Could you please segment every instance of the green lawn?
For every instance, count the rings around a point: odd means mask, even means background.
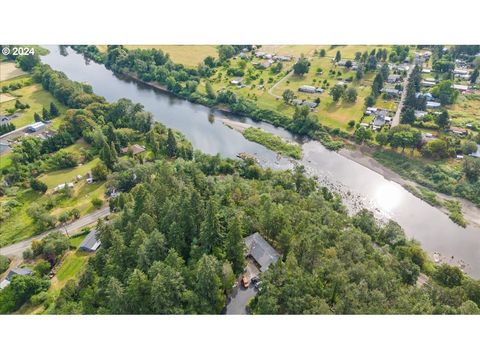
[[[72,168],[55,171],[53,171],[39,177],[38,179],[47,184],[50,190],[60,184],[67,182],[73,182],[76,176],[79,175],[85,176],[88,172],[100,162],[100,158],[96,158],[82,165]],[[76,144],[71,146],[77,146]]]
[[[71,252],[66,255],[65,256],[56,274],[58,281],[57,286],[62,287],[67,281],[71,279],[79,276],[82,270],[85,266],[88,260],[90,254],[78,251],[74,251],[76,252]]]
[[[85,239],[86,235],[87,234],[80,233],[82,234],[75,235],[70,237],[70,245],[78,249],[78,248],[84,239]]]
[[[43,89],[41,85],[35,84],[11,92],[11,94],[19,99],[22,103],[30,105],[30,108],[19,112],[20,116],[11,122],[18,128],[29,124],[34,123],[34,113],[36,112],[41,116],[43,107],[49,109],[50,103],[54,102],[62,115],[65,111],[65,107],[61,104],[47,91]],[[15,105],[15,99],[1,104],[0,105],[0,113],[7,113],[7,109],[12,109]]]
[[[6,153],[8,154],[4,154],[0,155],[0,171],[8,167],[12,164],[12,154],[10,153]]]

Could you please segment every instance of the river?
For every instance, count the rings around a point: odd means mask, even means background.
[[[399,223],[409,237],[415,238],[430,255],[438,253],[445,262],[462,266],[467,273],[476,278],[480,278],[480,228],[470,226],[463,228],[455,224],[441,211],[414,196],[397,183],[386,179],[381,175],[335,152],[329,151],[316,141],[303,141],[286,130],[264,123],[213,110],[207,107],[192,103],[151,87],[112,73],[102,65],[86,59],[69,48],[61,52],[59,46],[46,46],[51,52],[41,59],[54,69],[64,72],[70,79],[90,84],[96,94],[103,96],[112,103],[123,97],[142,104],[146,110],[151,112],[158,121],[183,133],[195,148],[210,154],[219,154],[225,157],[235,157],[240,151],[256,155],[262,165],[278,169],[291,169],[295,161],[280,156],[261,145],[247,140],[238,132],[226,126],[219,120],[223,118],[255,125],[289,140],[301,143],[303,150],[303,159],[298,162],[304,165],[308,174],[318,177],[320,183],[341,194],[350,211],[365,207],[373,211],[377,217],[384,219],[392,219]]]

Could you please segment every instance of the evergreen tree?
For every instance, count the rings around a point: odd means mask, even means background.
[[[172,130],[169,127],[168,131],[167,142],[166,146],[167,156],[169,156],[171,158],[175,157],[177,154],[177,145],[175,137]]]
[[[234,271],[237,275],[243,271],[245,264],[245,249],[244,241],[242,235],[241,224],[238,216],[235,216],[230,224],[226,238],[225,245],[225,251],[227,259],[231,262]]]
[[[52,118],[57,117],[59,115],[59,111],[56,105],[52,102],[50,104],[50,114]]]
[[[50,114],[48,110],[44,107],[43,106],[42,112],[42,116],[43,120],[49,120],[50,118]]]
[[[200,248],[203,252],[208,254],[212,253],[213,249],[221,244],[222,237],[221,232],[221,227],[220,222],[218,218],[216,205],[213,200],[209,200],[207,205],[205,217],[204,221],[202,223],[200,232],[199,245]]]
[[[197,295],[197,310],[201,313],[206,314],[219,313],[223,306],[224,298],[222,290],[222,283],[220,275],[220,267],[217,259],[213,256],[204,254],[198,262],[196,268],[196,278],[195,291]]]

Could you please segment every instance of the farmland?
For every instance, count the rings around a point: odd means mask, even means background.
[[[137,49],[152,49],[152,48],[161,50],[169,54],[171,59],[176,63],[179,63],[189,67],[195,67],[204,60],[207,56],[217,57],[217,50],[215,45],[125,45],[126,48],[130,50]],[[106,46],[99,45],[98,47],[100,51],[105,52],[106,50]]]

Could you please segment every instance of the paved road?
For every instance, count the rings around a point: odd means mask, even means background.
[[[30,247],[33,240],[37,240],[41,239],[50,233],[54,231],[60,231],[64,233],[67,231],[70,235],[75,232],[86,226],[95,222],[99,219],[104,217],[110,214],[110,209],[107,207],[87,215],[69,224],[64,227],[58,227],[20,242],[1,248],[0,249],[0,255],[4,255],[10,257],[22,257],[23,251]]]
[[[408,83],[409,80],[412,72],[416,65],[412,65],[409,69],[403,83],[403,89],[400,101],[395,114],[392,120],[392,127],[400,124],[400,120],[401,114],[406,96],[406,91]]]

